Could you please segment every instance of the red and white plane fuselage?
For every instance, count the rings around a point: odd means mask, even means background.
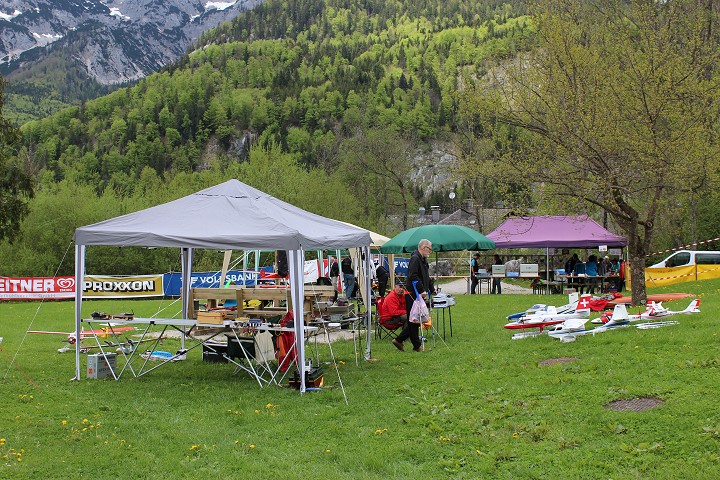
[[[570,319],[585,318],[589,317],[590,311],[590,305],[589,303],[591,296],[588,294],[581,296],[574,307],[565,311],[559,311],[555,306],[549,306],[544,309],[531,314],[525,315],[514,321],[503,325],[507,329],[522,329],[539,328],[541,333],[545,327],[560,324]]]

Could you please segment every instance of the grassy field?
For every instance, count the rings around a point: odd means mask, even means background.
[[[566,303],[562,296],[500,295],[459,296],[452,311],[454,335],[425,353],[399,352],[387,341],[373,343],[373,356],[381,361],[355,364],[352,341],[341,341],[333,344],[350,405],[346,405],[332,365],[325,365],[325,389],[301,395],[294,389],[275,387],[261,389],[248,375],[233,375],[233,365],[202,363],[200,350],[191,351],[188,360],[163,367],[141,378],[123,377],[121,381],[85,379],[73,382],[74,354],[57,352],[63,337],[24,334],[25,330],[73,330],[72,302],[0,303],[0,392],[0,478],[229,478],[376,479],[398,478],[677,479],[720,479],[720,403],[718,399],[719,339],[717,327],[720,281],[706,281],[653,290],[692,293],[702,298],[701,314],[678,317],[680,325],[646,331],[628,328],[563,343],[546,336],[515,341],[503,327],[505,316],[539,301],[556,305]],[[138,316],[151,316],[169,303],[160,301],[84,302],[84,311],[102,310],[111,313],[133,310]],[[663,403],[645,411],[617,411],[606,407],[609,402],[652,396]],[[690,299],[666,304],[675,310],[686,307]],[[167,341],[162,349],[174,351],[176,341]],[[330,360],[325,347],[320,347],[320,360]],[[573,359],[567,362],[541,362],[555,359]]]

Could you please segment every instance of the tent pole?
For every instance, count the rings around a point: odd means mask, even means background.
[[[304,301],[303,249],[297,250],[290,250],[288,256],[288,266],[289,270],[292,308],[294,320],[295,340],[295,347],[297,354],[297,369],[300,380],[300,393],[306,392],[305,371],[304,314]]]
[[[545,247],[546,259],[546,283],[547,289],[548,287],[547,293],[549,293],[549,291],[550,285],[549,287],[550,279],[550,272],[549,251],[549,247]]]
[[[80,353],[81,335],[82,299],[85,263],[85,246],[76,244],[75,249],[75,340],[75,376],[72,380],[80,380]]]
[[[388,264],[390,276],[390,288],[393,290],[396,282],[395,265],[395,255],[391,253],[392,254],[388,254]]]
[[[258,273],[260,269],[260,252],[259,250],[255,250],[255,267],[254,269],[256,273],[257,271]],[[259,277],[259,273],[255,275],[254,285],[257,287]]]
[[[218,288],[222,288],[225,283],[225,279],[229,268],[229,265],[233,250],[225,250],[224,255],[221,273],[219,284]]]
[[[181,248],[181,265],[182,271],[181,276],[182,280],[181,291],[181,299],[182,311],[181,316],[183,319],[187,319],[190,308],[191,295],[190,295],[192,283],[191,278],[193,255],[193,248]],[[185,349],[185,335],[181,335],[181,349]],[[183,333],[185,329],[183,326]]]
[[[369,360],[372,358],[371,353],[371,308],[370,301],[371,303],[371,277],[372,275],[371,270],[372,260],[370,256],[370,247],[361,247],[365,260],[363,263],[365,274],[364,290],[365,292],[364,296],[367,300],[365,311],[366,339],[366,345],[365,360]]]

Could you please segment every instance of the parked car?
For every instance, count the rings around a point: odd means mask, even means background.
[[[675,252],[660,262],[648,267],[651,268],[666,268],[696,265],[709,265],[720,264],[720,251],[700,251],[680,250]]]

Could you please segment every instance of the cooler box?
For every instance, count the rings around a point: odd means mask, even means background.
[[[247,354],[247,359],[252,359],[256,356],[255,349],[255,344],[254,337],[239,337],[240,343],[236,337],[231,335],[227,335],[227,357],[245,360]]]
[[[505,277],[506,273],[506,269],[505,265],[492,265],[492,277]]]
[[[223,355],[227,354],[228,347],[227,344],[222,343],[218,342],[207,342],[202,344],[202,360],[207,362],[220,363],[228,363],[228,359]]]
[[[112,371],[116,369],[117,354],[113,353],[102,354],[101,352],[97,354],[88,355],[87,374],[87,378],[102,378],[113,377]]]
[[[319,388],[324,385],[324,379],[323,370],[321,366],[316,366],[318,367],[313,367],[309,370],[305,372],[305,381],[306,387],[312,387]],[[300,377],[297,369],[289,380],[289,384],[291,387],[299,389],[300,387]]]

